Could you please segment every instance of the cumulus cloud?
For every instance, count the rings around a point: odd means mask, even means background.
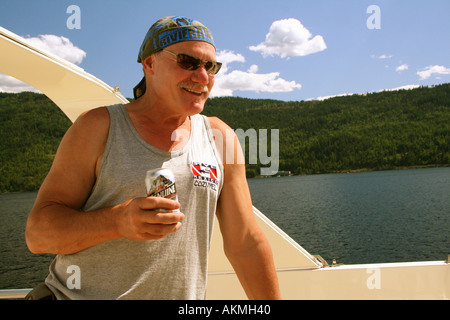
[[[221,71],[216,77],[215,84],[211,93],[211,97],[220,96],[232,96],[234,91],[243,91],[266,92],[274,93],[277,92],[290,92],[296,89],[301,89],[302,86],[294,81],[288,81],[279,77],[280,73],[278,72],[264,73],[258,73],[259,67],[253,63],[246,71],[238,70],[229,71],[229,64],[235,62],[245,62],[245,58],[241,54],[237,54],[232,51],[223,50],[217,53],[217,60],[223,63]]]
[[[403,64],[399,66],[396,68],[396,71],[400,72],[403,71],[408,70],[409,67],[408,64]]]
[[[275,72],[263,74],[259,74],[251,72],[246,72],[238,70],[235,70],[230,73],[218,78],[215,85],[219,88],[216,93],[221,93],[221,95],[231,96],[235,90],[245,91],[266,92],[274,93],[277,92],[289,92],[295,89],[301,89],[301,85],[296,83],[293,81],[289,81],[279,78],[280,72]]]
[[[73,45],[71,41],[67,38],[62,36],[50,35],[40,35],[37,37],[33,37],[25,38],[26,42],[42,50],[55,54],[55,55],[68,61],[75,64],[80,64],[86,56],[86,52],[79,48]]]
[[[445,74],[450,74],[450,68],[447,68],[443,66],[437,65],[433,65],[435,66],[429,66],[424,69],[425,70],[419,71],[416,73],[420,76],[420,80],[425,80],[429,78],[434,74],[442,74],[447,75]]]
[[[303,26],[299,20],[291,18],[292,19],[284,19],[273,22],[266,37],[265,41],[255,46],[250,46],[249,49],[253,51],[260,52],[264,57],[277,55],[283,58],[290,56],[304,56],[325,50],[327,47],[322,36],[318,35],[312,38],[311,32]]]
[[[67,38],[61,36],[51,35],[40,35],[36,37],[24,37],[25,41],[31,45],[41,50],[52,53],[57,56],[75,64],[80,64],[86,56],[86,52],[72,44],[72,42]],[[15,93],[25,91],[39,92],[38,90],[14,78],[4,74],[0,74],[0,92],[10,92]]]
[[[230,63],[237,62],[241,62],[241,63],[245,62],[245,57],[241,54],[237,54],[232,51],[228,50],[222,50],[217,53],[217,61],[218,61],[222,62],[222,66],[219,75],[226,73],[228,70],[228,66]]]

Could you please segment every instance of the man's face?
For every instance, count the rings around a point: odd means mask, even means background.
[[[172,113],[188,116],[200,113],[203,109],[205,103],[214,84],[215,78],[205,70],[204,65],[195,70],[186,70],[180,67],[177,63],[177,58],[173,55],[164,51],[160,51],[151,58],[152,64],[151,69],[146,70],[145,64],[149,61],[144,60],[144,69],[150,80],[147,87],[151,94],[152,98],[156,98],[158,103]],[[216,61],[216,53],[215,49],[211,44],[200,41],[185,41],[164,48],[176,54],[185,54],[206,61]]]

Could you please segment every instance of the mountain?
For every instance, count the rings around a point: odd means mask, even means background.
[[[295,174],[303,174],[341,172],[361,170],[382,170],[403,167],[426,166],[446,166],[450,164],[450,83],[433,87],[423,87],[411,90],[389,91],[331,98],[323,101],[282,102],[273,100],[257,100],[237,98],[215,98],[208,100],[204,113],[217,116],[225,121],[234,129],[240,128],[245,132],[251,128],[279,129],[279,170],[291,171]],[[257,175],[262,164],[247,166],[248,175]]]
[[[301,174],[340,172],[360,170],[380,170],[420,166],[450,166],[450,83],[433,87],[422,87],[411,90],[389,91],[331,98],[323,101],[304,101],[290,102],[229,97],[213,98],[207,101],[203,114],[210,116],[218,116],[245,139],[245,145],[248,177],[252,177],[261,174],[261,168],[269,167],[278,159],[276,169]],[[53,102],[44,95],[28,92],[18,94],[0,93],[0,161],[0,192],[33,191],[38,189],[49,169],[60,140],[71,123]],[[258,149],[267,146],[267,151]],[[263,139],[267,132],[267,140]]]
[[[71,122],[55,104],[44,95],[30,92],[17,93],[19,94],[0,93],[0,177],[0,192],[33,191],[39,188],[50,167],[60,141]]]

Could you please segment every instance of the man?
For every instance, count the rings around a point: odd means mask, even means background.
[[[245,166],[239,163],[243,156],[235,134],[232,141],[214,142],[213,131],[225,137],[230,128],[220,120],[199,115],[214,83],[214,76],[220,68],[220,63],[216,62],[216,51],[210,31],[199,22],[183,17],[169,17],[158,20],[148,31],[140,50],[138,60],[143,66],[144,78],[134,90],[136,100],[126,105],[117,105],[91,110],[80,116],[63,138],[50,171],[42,185],[27,222],[26,233],[27,245],[32,252],[57,254],[45,283],[57,299],[203,299],[205,295],[207,272],[207,258],[215,213],[223,235],[225,252],[235,270],[248,297],[252,299],[276,299],[280,297],[270,245],[256,223],[253,213],[250,195],[245,176]],[[144,180],[146,171],[160,167],[169,168],[174,172],[179,202],[168,199],[146,196]],[[162,214],[158,209],[172,210]]]

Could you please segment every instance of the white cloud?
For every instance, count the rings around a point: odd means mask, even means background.
[[[40,93],[40,91],[29,85],[12,77],[2,73],[0,73],[0,92],[16,93],[26,91],[28,91]]]
[[[272,93],[279,92],[289,92],[295,89],[301,89],[301,85],[296,83],[293,81],[289,81],[279,78],[280,73],[276,72],[260,74],[235,70],[230,73],[216,79],[216,85],[220,90],[215,93],[220,92],[224,95],[232,95],[233,91],[239,90],[242,91],[268,92]]]
[[[396,68],[396,71],[400,72],[406,70],[408,70],[409,67],[408,64],[403,64],[399,66]]]
[[[248,68],[247,72],[252,73],[256,73],[259,69],[259,67],[258,66],[254,64],[255,65],[251,65],[249,69]]]
[[[268,92],[272,93],[279,92],[290,92],[296,89],[301,89],[302,86],[294,81],[288,81],[279,77],[280,73],[276,72],[268,73],[264,74],[258,73],[259,67],[255,64],[250,66],[247,71],[235,70],[229,72],[229,64],[233,62],[245,62],[245,58],[241,54],[237,54],[232,51],[223,50],[217,53],[217,60],[223,63],[221,70],[217,76],[216,75],[215,84],[210,95],[211,97],[222,96],[232,96],[234,91],[240,90],[241,91]]]
[[[410,90],[415,89],[420,87],[420,85],[416,84],[412,85],[407,85],[394,88],[381,90],[378,92],[387,91],[393,91],[406,90]]]
[[[339,97],[353,95],[352,93],[344,93],[342,94],[334,95],[324,96],[320,96],[316,98],[310,98],[305,101],[310,101],[317,100],[321,101],[336,97]]]
[[[390,54],[382,54],[378,56],[376,55],[371,55],[371,58],[378,59],[389,59],[393,57],[393,55],[392,54],[388,55]]]
[[[217,61],[218,61],[222,62],[222,66],[219,74],[223,74],[227,72],[228,70],[228,64],[232,63],[233,62],[245,62],[245,57],[241,54],[237,54],[232,51],[226,50],[222,50],[217,53]]]
[[[416,73],[420,76],[420,80],[425,80],[429,78],[434,74],[450,74],[450,68],[447,68],[443,66],[436,65],[432,66],[428,66],[423,70]]]
[[[347,96],[356,95],[365,96],[368,94],[366,93],[345,93],[341,94],[325,96],[320,96],[316,98],[312,98],[306,99],[306,101],[310,101],[317,100],[321,101],[332,98],[337,97]],[[379,90],[378,92],[389,91],[408,90],[414,89],[420,87],[420,85],[416,84],[412,85],[407,85],[394,88],[386,89]]]
[[[291,18],[292,19],[284,19],[273,22],[266,37],[265,41],[255,46],[250,46],[249,49],[253,51],[260,52],[264,57],[278,55],[283,58],[290,56],[304,56],[325,50],[327,47],[322,36],[318,35],[311,39],[312,35],[310,31],[304,27],[299,20]]]
[[[62,36],[50,35],[40,35],[36,37],[25,38],[26,42],[42,50],[47,51],[56,55],[72,63],[76,64],[80,64],[86,56],[86,52],[79,48],[73,45],[69,39]]]
[[[40,35],[37,37],[24,37],[25,41],[31,45],[41,50],[52,53],[57,56],[75,64],[80,64],[86,56],[86,52],[79,48],[73,45],[69,39],[61,36],[51,35]],[[41,92],[33,87],[5,74],[0,74],[0,92],[8,92],[15,93],[25,91]]]

